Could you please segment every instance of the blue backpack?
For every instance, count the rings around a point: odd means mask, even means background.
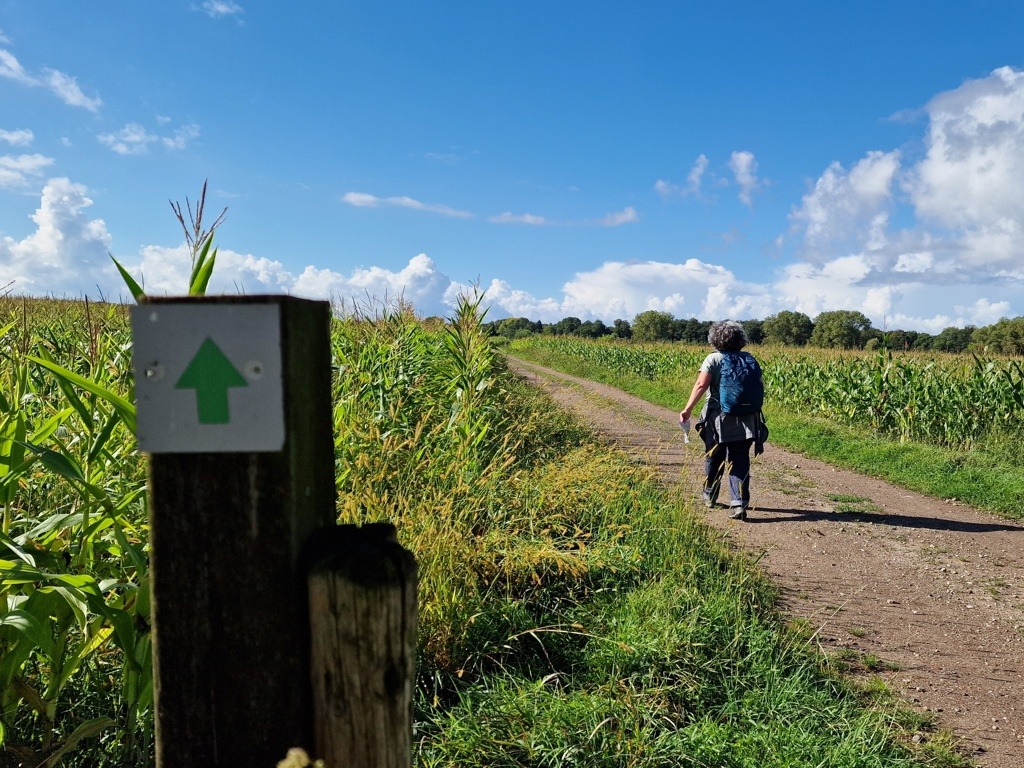
[[[758,413],[762,409],[764,397],[764,389],[761,370],[755,358],[746,352],[723,353],[720,372],[719,399],[722,413],[736,416],[743,416]]]

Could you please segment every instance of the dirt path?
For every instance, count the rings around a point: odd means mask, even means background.
[[[934,714],[940,724],[952,730],[979,765],[994,768],[1024,768],[1024,526],[957,503],[935,499],[770,446],[752,468],[753,505],[747,522],[730,521],[724,508],[707,512],[707,520],[737,545],[762,555],[761,565],[781,590],[784,610],[809,622],[823,651],[878,674],[907,701]],[[676,412],[650,404],[615,389],[510,359],[509,365],[638,459],[651,462],[666,480],[688,485],[698,500],[703,447],[696,441],[684,446]]]

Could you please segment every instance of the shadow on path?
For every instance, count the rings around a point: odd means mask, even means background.
[[[932,517],[924,517],[879,513],[815,511],[790,508],[774,508],[752,507],[747,522],[754,523],[793,522],[801,521],[806,522],[865,523],[911,528],[920,528],[967,533],[983,533],[1001,531],[1016,531],[1024,533],[1024,526],[993,522],[982,522],[976,523]]]

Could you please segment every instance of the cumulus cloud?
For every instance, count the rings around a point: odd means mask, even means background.
[[[872,151],[846,171],[838,162],[829,166],[789,216],[795,232],[802,233],[804,263],[785,269],[778,285],[780,294],[810,310],[858,308],[875,321],[932,331],[953,324],[991,324],[999,313],[1024,312],[1019,298],[1024,292],[1024,150],[1024,72],[1005,67],[933,98],[923,110],[929,119],[922,158],[906,167],[898,151]],[[953,311],[932,315],[936,307],[954,307]],[[906,222],[902,228],[893,227],[893,220]]]
[[[803,229],[805,247],[810,257],[827,256],[853,242],[860,244],[870,241],[879,242],[881,229],[886,225],[894,186],[900,166],[899,153],[874,151],[856,163],[848,173],[839,162],[832,163],[818,179],[811,190],[803,197],[800,207],[794,210],[790,217],[796,229]]]
[[[439,204],[427,204],[406,196],[398,196],[383,198],[366,193],[358,192],[348,192],[342,196],[342,201],[352,206],[373,208],[390,206],[435,213],[448,217],[459,218],[473,218],[473,213]]]
[[[84,211],[93,203],[86,195],[86,188],[65,178],[53,178],[43,188],[39,207],[32,218],[36,225],[36,230],[20,242],[6,236],[0,239],[0,286],[12,283],[14,292],[32,295],[81,296],[83,286],[110,285],[114,270],[106,266],[109,262],[107,255],[111,239],[102,220],[89,218]]]
[[[8,236],[0,237],[0,286],[10,285],[13,293],[38,296],[52,295],[74,297],[100,294],[109,298],[127,297],[127,291],[109,256],[112,239],[103,220],[89,216],[88,210],[93,204],[84,185],[62,178],[52,178],[43,188],[38,209],[32,217],[36,229],[20,241]],[[379,267],[354,269],[350,274],[309,266],[296,275],[278,261],[221,248],[218,253],[216,267],[210,287],[210,293],[286,293],[315,298],[322,298],[354,306],[373,300],[405,298],[424,313],[447,314],[457,293],[452,293],[452,282],[425,253],[411,258],[406,266],[396,272]],[[184,243],[174,247],[147,245],[136,256],[119,254],[118,259],[148,293],[172,295],[185,293],[191,266],[190,254]]]
[[[180,150],[185,148],[189,141],[193,140],[199,136],[199,127],[194,124],[185,125],[175,130],[171,136],[160,136],[150,132],[141,124],[132,122],[127,124],[117,131],[101,134],[97,136],[98,141],[108,147],[117,154],[128,156],[145,154],[151,145],[159,144],[169,150]]]
[[[125,155],[141,155],[148,151],[148,145],[159,141],[159,137],[148,132],[140,123],[129,123],[117,131],[98,135],[98,140],[118,154]]]
[[[45,169],[54,163],[54,159],[40,154],[24,154],[19,156],[7,155],[0,156],[0,188],[14,189],[26,186],[30,181],[41,178]]]
[[[76,78],[55,69],[44,69],[38,74],[32,74],[24,68],[13,54],[6,50],[0,49],[0,76],[13,80],[27,86],[47,88],[69,105],[80,107],[96,113],[103,104],[101,98],[87,96],[78,84]]]

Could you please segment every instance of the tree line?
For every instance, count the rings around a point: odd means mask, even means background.
[[[861,312],[846,310],[821,312],[813,320],[803,312],[783,311],[763,319],[747,319],[742,321],[751,343],[850,349],[884,348],[903,350],[928,350],[948,352],[981,351],[1024,356],[1024,317],[1004,318],[989,326],[948,327],[936,335],[915,331],[877,329]],[[522,317],[507,318],[486,323],[485,328],[489,334],[512,339],[536,334],[569,335],[591,338],[611,337],[646,342],[671,341],[705,344],[712,321],[676,318],[668,312],[649,310],[637,314],[632,321],[617,319],[610,326],[600,320],[582,321],[576,317],[570,317],[548,324]]]

